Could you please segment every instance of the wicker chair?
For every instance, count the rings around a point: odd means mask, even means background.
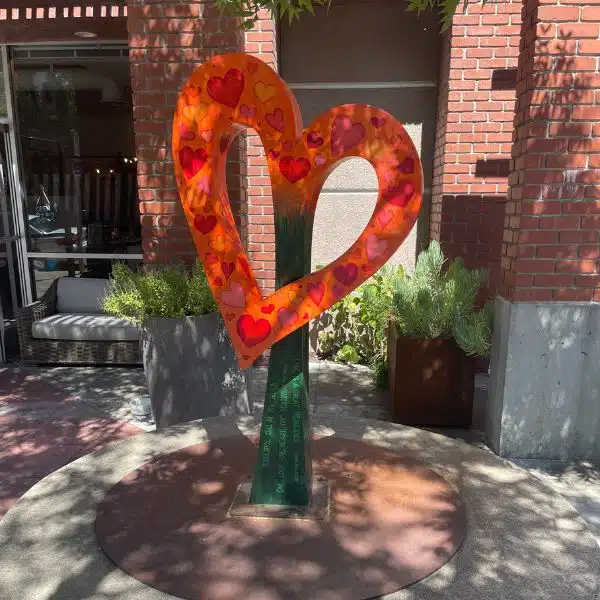
[[[39,301],[21,308],[17,316],[17,325],[21,351],[21,358],[27,364],[85,364],[138,365],[142,363],[142,357],[139,341],[98,341],[42,339],[34,338],[32,334],[32,326],[34,322],[45,318],[57,313],[57,288],[58,280],[55,280]]]

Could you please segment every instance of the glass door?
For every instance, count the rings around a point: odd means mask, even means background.
[[[14,201],[10,179],[10,148],[7,124],[0,124],[0,363],[4,363],[18,356],[18,339],[16,325],[16,312],[22,301],[22,295],[19,283],[18,255],[17,244],[19,238],[16,234],[16,221],[13,211]]]
[[[143,260],[134,137],[131,81],[127,46],[77,44],[62,46],[19,46],[11,49],[12,68],[11,73],[17,147],[19,152],[25,248],[34,299],[39,299],[56,278],[67,277],[109,278],[115,261],[127,261],[131,264],[140,264]]]

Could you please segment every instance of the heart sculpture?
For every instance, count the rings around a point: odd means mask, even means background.
[[[241,367],[246,368],[265,350],[323,312],[363,282],[388,261],[414,226],[422,200],[423,178],[418,154],[404,128],[389,114],[369,105],[344,105],[331,109],[302,130],[298,106],[292,93],[276,73],[260,60],[241,53],[216,56],[195,70],[179,97],[173,131],[173,155],[180,196],[190,229],[217,303],[224,317]],[[376,171],[380,187],[375,209],[368,224],[349,250],[323,269],[288,283],[268,296],[264,297],[251,269],[234,221],[226,190],[225,167],[228,146],[244,126],[257,130],[264,146],[272,185],[275,213],[294,223],[300,217],[305,226],[311,226],[320,190],[328,175],[341,160],[359,156],[369,161]],[[207,131],[213,132],[211,136],[200,134]]]

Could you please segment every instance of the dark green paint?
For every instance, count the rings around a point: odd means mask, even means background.
[[[271,352],[258,455],[252,482],[250,503],[289,506],[308,506],[311,497],[312,469],[310,446],[308,350],[309,346],[307,324],[273,345]],[[310,249],[312,233],[312,222],[299,215],[292,218],[276,214],[275,221],[276,249],[276,283],[277,289],[301,278],[310,271]]]

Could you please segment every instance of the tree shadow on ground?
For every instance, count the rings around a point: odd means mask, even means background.
[[[426,465],[449,481],[459,492],[467,510],[469,527],[464,545],[444,568],[394,596],[399,599],[454,598],[509,597],[516,600],[546,600],[550,597],[591,600],[598,591],[599,550],[574,510],[529,474],[488,453],[427,432],[359,420],[328,424],[343,438],[364,438]],[[142,462],[198,441],[190,432],[206,427],[212,440],[208,451],[215,458],[181,489],[181,493],[204,493],[222,510],[227,500],[219,484],[226,480],[230,468],[220,453],[223,437],[240,434],[235,422],[218,419],[202,424],[181,426],[163,434],[146,434],[102,450],[53,475],[53,484],[34,488],[0,527],[1,569],[10,565],[10,577],[0,583],[3,599],[66,600],[81,598],[100,600],[124,600],[162,597],[122,575],[98,549],[93,534],[97,505],[103,500],[108,481],[115,482]],[[213,598],[219,582],[219,566],[210,560],[239,560],[238,597],[289,600],[293,597],[350,600],[362,586],[397,575],[398,564],[385,549],[374,550],[369,558],[377,563],[377,571],[355,568],[320,596],[311,593],[328,574],[327,561],[320,560],[318,552],[306,554],[292,531],[271,530],[242,522],[230,540],[220,540],[225,551],[219,553],[217,544],[187,546],[194,555],[193,561],[176,542],[195,518],[173,513],[169,495],[170,481],[194,454],[184,450],[167,472],[149,470],[151,486],[134,491],[140,510],[136,522],[124,520],[116,510],[117,528],[129,534],[132,527],[152,528],[154,523],[144,517],[144,511],[157,501],[165,519],[176,525],[168,554],[159,558],[163,577],[204,564],[212,570],[204,574],[206,584],[195,598]],[[347,478],[346,499],[340,510],[352,507],[353,498],[369,492],[369,480]],[[343,524],[354,535],[368,535],[375,515],[369,514]],[[361,552],[338,542],[335,550],[341,561],[357,562]],[[301,562],[304,580],[291,582],[285,578],[291,559]],[[268,556],[273,541],[287,542],[289,550],[277,556]],[[39,546],[37,534],[52,524],[51,541]],[[143,545],[132,547],[129,559],[133,562],[150,549]],[[254,430],[250,418],[238,422],[242,430]],[[342,464],[334,457],[326,467],[334,471]],[[305,534],[320,535],[318,524]],[[332,432],[318,425],[317,436]],[[248,453],[256,451],[248,440]],[[200,527],[196,534],[206,534]]]

